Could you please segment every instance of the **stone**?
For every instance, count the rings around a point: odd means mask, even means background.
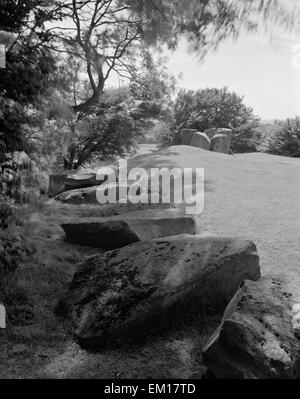
[[[211,143],[209,137],[204,133],[198,132],[195,132],[192,136],[189,145],[192,146],[206,150],[210,150]]]
[[[158,239],[154,241],[146,241],[133,244],[120,249],[89,257],[82,263],[69,286],[69,290],[59,303],[55,312],[61,316],[69,317],[72,323],[74,336],[83,348],[97,349],[129,337],[133,338],[143,332],[168,326],[174,315],[187,314],[194,306],[198,312],[219,308],[223,309],[244,279],[260,279],[259,259],[255,246],[251,241],[235,238],[205,237],[194,235],[186,235]]]
[[[245,281],[232,299],[225,311],[221,324],[213,335],[203,351],[203,359],[210,372],[217,378],[262,379],[287,379],[300,378],[300,341],[298,335],[299,304],[296,299],[299,291],[299,285],[295,291],[279,278],[272,278],[266,277],[257,282]]]
[[[179,214],[176,208],[167,210],[151,210],[130,212],[115,216],[99,218],[100,217],[93,217],[81,218],[62,224],[62,227],[69,241],[83,245],[93,246],[97,248],[110,249],[120,248],[124,246],[138,241],[147,240],[170,235],[175,235],[183,233],[196,234],[196,223],[193,217]]]
[[[215,135],[220,134],[226,134],[231,137],[232,131],[231,129],[225,128],[211,128],[204,131],[204,133],[209,137],[210,141]]]
[[[184,145],[189,145],[191,139],[193,135],[193,134],[197,132],[197,129],[182,129],[181,132],[181,144]]]
[[[214,152],[218,152],[226,154],[229,154],[230,149],[231,137],[226,134],[216,134],[211,140],[211,146],[210,150]]]
[[[58,195],[54,196],[55,199],[64,203],[69,204],[78,204],[76,205],[85,204],[98,204],[97,198],[96,195],[98,187],[99,186],[94,186],[76,189],[72,190],[64,191],[65,183],[65,179],[62,184],[63,188],[63,192],[60,192]]]

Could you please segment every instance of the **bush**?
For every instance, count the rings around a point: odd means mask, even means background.
[[[259,144],[259,136],[256,129],[259,125],[259,119],[253,113],[253,109],[246,106],[243,102],[243,97],[231,92],[226,88],[219,89],[214,88],[195,91],[189,90],[190,91],[182,90],[179,93],[175,103],[174,116],[175,119],[174,130],[179,130],[183,128],[187,128],[196,129],[202,132],[210,128],[228,128],[233,130],[231,149],[234,152],[251,152],[256,151]],[[176,136],[173,141],[176,142]]]
[[[300,157],[300,117],[297,117],[293,119],[288,119],[285,121],[276,121],[275,124],[278,130],[273,136],[269,138],[268,148],[268,152],[273,154],[286,156],[291,157]]]

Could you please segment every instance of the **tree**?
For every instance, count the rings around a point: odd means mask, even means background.
[[[275,126],[277,131],[269,138],[268,148],[268,152],[273,154],[286,156],[293,157],[300,157],[300,117],[296,117],[293,119],[288,119],[285,121],[276,121]]]
[[[1,0],[0,14],[1,18],[0,29],[9,32],[15,32],[15,39],[7,48],[7,53],[6,68],[0,71],[0,99],[1,103],[0,122],[0,152],[19,150],[24,146],[23,137],[24,130],[23,125],[29,122],[29,116],[27,112],[28,107],[38,102],[39,97],[45,90],[49,83],[49,77],[55,68],[55,60],[52,55],[44,46],[47,39],[43,27],[46,20],[50,22],[54,15],[49,15],[45,16],[45,7],[47,8],[51,2],[38,0],[15,0],[9,1],[5,0]]]
[[[202,132],[210,128],[221,127],[233,129],[233,134],[231,147],[234,152],[256,151],[257,133],[255,129],[259,126],[259,119],[253,113],[253,109],[246,106],[243,102],[243,97],[231,92],[226,88],[219,89],[214,88],[195,91],[180,90],[175,102],[174,117],[175,119],[174,130],[178,130],[184,127],[195,129]]]

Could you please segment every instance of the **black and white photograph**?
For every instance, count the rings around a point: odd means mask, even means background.
[[[225,380],[300,380],[300,0],[0,0],[0,393],[3,380],[97,380],[99,397],[113,395],[125,397],[201,396],[201,386],[216,386]]]

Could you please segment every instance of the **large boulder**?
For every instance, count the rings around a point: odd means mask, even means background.
[[[186,129],[186,128],[181,130],[181,144],[184,145],[189,145],[190,143],[191,137],[192,139],[193,134],[197,132],[197,129]]]
[[[300,378],[300,305],[296,300],[299,290],[299,286],[294,291],[278,278],[264,278],[258,282],[245,281],[227,307],[221,324],[204,349],[203,356],[206,365],[216,378],[264,379],[277,378]]]
[[[259,260],[255,245],[250,241],[234,238],[227,238],[184,235],[132,244],[123,248],[87,258],[74,276],[67,294],[59,303],[56,310],[61,315],[69,316],[72,322],[74,335],[82,346],[88,348],[98,348],[108,345],[126,337],[134,336],[148,330],[149,326],[156,329],[171,323],[172,315],[181,313],[186,314],[195,306],[199,312],[216,308],[224,308],[243,280],[248,279],[256,280],[260,278]]]
[[[194,217],[179,214],[176,208],[163,211],[157,210],[135,211],[116,216],[100,218],[94,217],[81,218],[62,224],[62,227],[69,241],[80,244],[100,248],[109,249],[120,248],[135,242],[145,240],[149,240],[160,237],[185,233],[196,234],[196,223]]]
[[[199,132],[195,132],[192,136],[190,140],[189,145],[192,146],[206,150],[210,150],[211,143],[209,137],[204,133]]]
[[[210,140],[216,135],[221,134],[226,134],[231,137],[232,131],[231,129],[225,128],[211,128],[204,131],[204,133],[208,136]]]
[[[214,152],[218,152],[228,154],[230,150],[231,136],[230,136],[226,134],[216,134],[211,140],[211,146],[210,150]]]

